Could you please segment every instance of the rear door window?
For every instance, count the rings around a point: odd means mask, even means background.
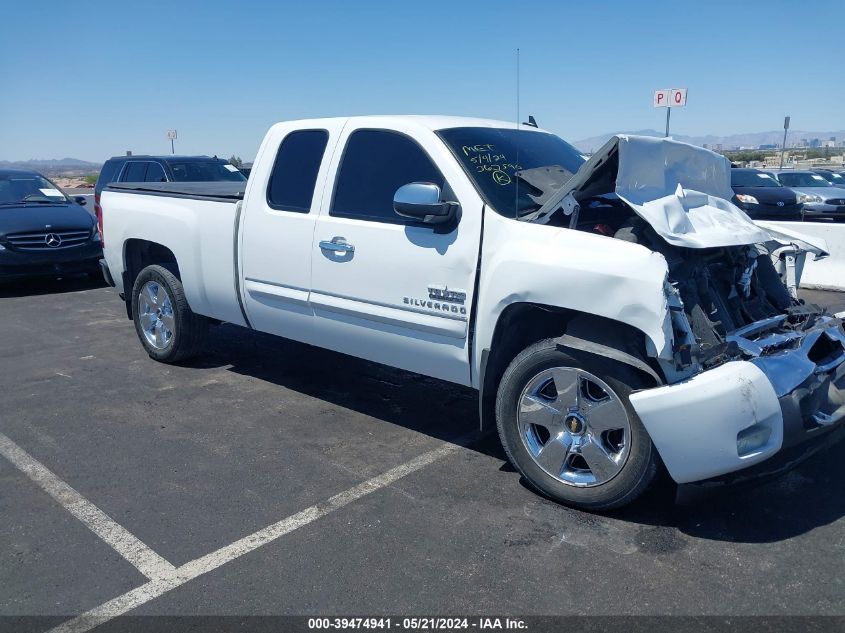
[[[175,181],[183,182],[245,181],[246,179],[239,170],[225,161],[212,159],[192,160],[181,162],[168,161]]]
[[[144,182],[147,168],[147,163],[142,161],[133,161],[127,163],[120,178],[121,182]]]
[[[292,132],[285,137],[281,144],[276,158],[268,187],[267,196],[268,205],[274,209],[306,213],[310,211],[319,170],[328,140],[328,132],[324,130],[303,130]]]

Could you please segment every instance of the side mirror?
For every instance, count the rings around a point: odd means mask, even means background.
[[[456,202],[441,201],[441,188],[432,183],[415,182],[400,187],[395,193],[393,203],[394,211],[400,216],[417,220],[427,224],[443,224],[453,220],[460,205]]]
[[[75,196],[73,199],[75,203],[81,206],[85,206],[87,204],[87,200],[85,196]]]

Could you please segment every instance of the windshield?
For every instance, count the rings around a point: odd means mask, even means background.
[[[499,213],[508,217],[519,217],[537,209],[543,204],[536,199],[544,192],[517,175],[528,170],[543,167],[555,167],[550,172],[549,188],[562,186],[568,178],[578,170],[585,161],[578,150],[555,135],[525,130],[480,127],[476,128],[456,128],[441,130],[437,133],[448,145],[476,186],[485,201]]]
[[[743,187],[781,187],[782,185],[774,178],[769,174],[763,172],[731,170],[731,182],[732,186]]]
[[[246,181],[244,175],[234,166],[224,161],[200,161],[168,162],[172,170],[175,181],[182,182],[234,181]]]
[[[778,173],[778,180],[784,185],[790,187],[831,187],[832,185],[823,177],[818,174],[803,172],[797,173]]]
[[[26,203],[39,204],[68,204],[70,200],[51,182],[38,174],[21,173],[23,174],[0,174],[0,205],[22,204]]]
[[[833,184],[840,187],[845,184],[845,176],[841,174],[832,172],[826,172],[819,174]]]

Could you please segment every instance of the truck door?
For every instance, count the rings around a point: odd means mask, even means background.
[[[468,333],[480,239],[482,201],[452,155],[435,133],[408,122],[408,130],[396,129],[395,119],[388,129],[356,128],[350,123],[343,133],[333,163],[334,182],[323,201],[312,248],[312,281],[310,302],[314,310],[319,334],[319,345],[400,368],[469,385]],[[442,229],[397,216],[392,207],[396,189],[411,182],[437,183],[445,196],[461,204],[460,220]]]
[[[311,277],[311,253],[314,227],[321,203],[323,190],[330,159],[344,123],[343,119],[317,121],[308,129],[295,128],[289,124],[279,124],[273,127],[260,150],[248,183],[241,223],[240,240],[241,279],[244,308],[252,327],[259,330],[310,343],[313,314],[308,299]]]

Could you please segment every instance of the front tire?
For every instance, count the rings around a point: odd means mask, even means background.
[[[636,372],[624,365],[586,354],[575,356],[563,352],[551,338],[530,346],[517,355],[503,375],[497,392],[496,413],[498,431],[507,456],[532,487],[548,497],[567,505],[590,510],[607,510],[628,504],[644,492],[655,477],[658,467],[657,452],[629,400],[629,394],[641,384]]]
[[[201,351],[207,328],[207,319],[192,312],[187,302],[181,282],[172,272],[160,265],[151,265],[143,269],[135,280],[132,291],[132,303],[133,319],[138,336],[143,346],[151,358],[164,363],[176,363],[193,357]]]

